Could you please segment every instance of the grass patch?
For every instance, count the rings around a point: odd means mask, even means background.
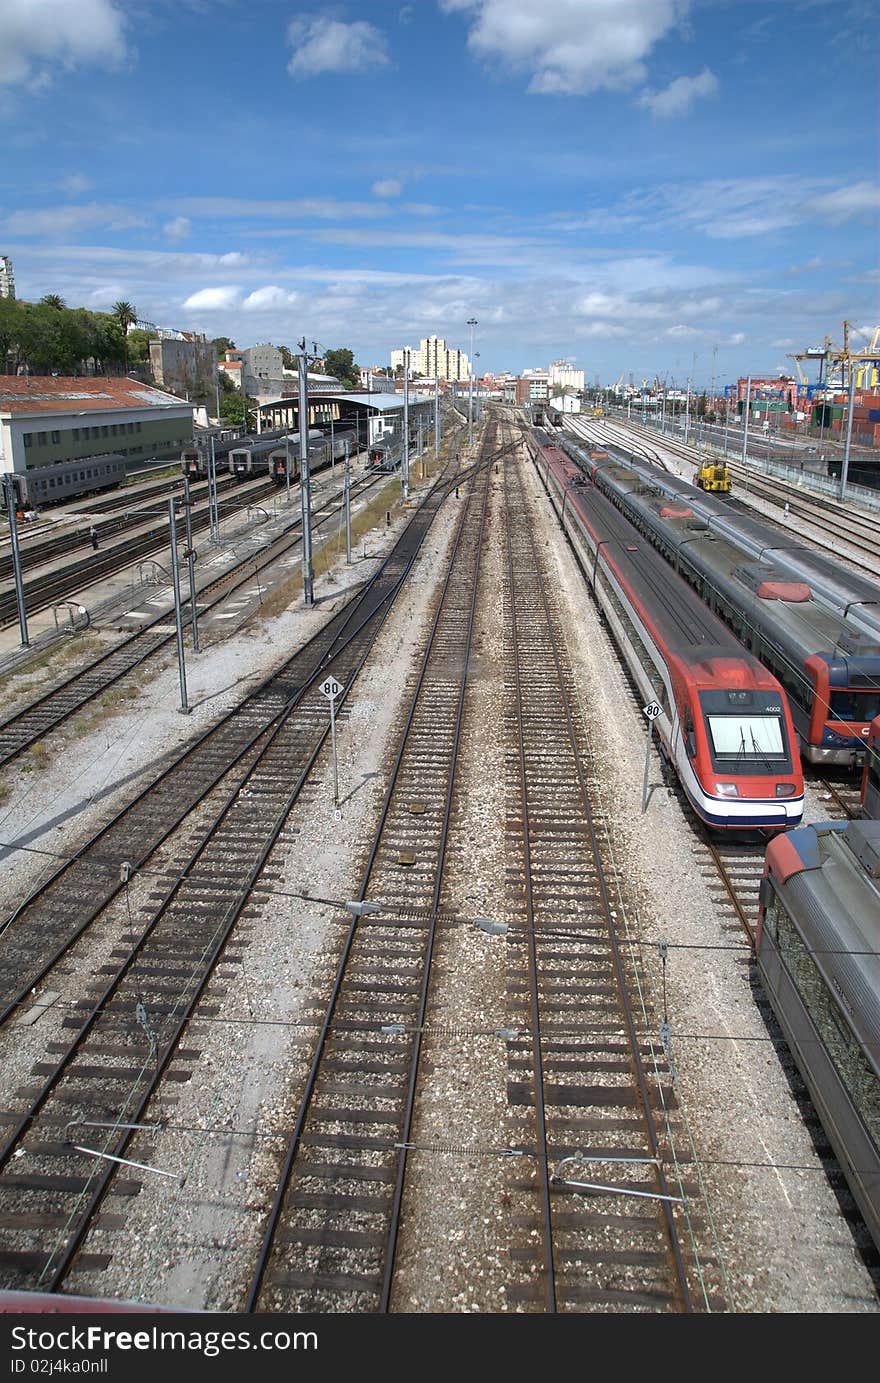
[[[27,757],[21,765],[21,772],[43,771],[48,768],[52,757],[49,750],[42,741],[38,741],[27,750]]]
[[[134,687],[117,686],[113,687],[102,693],[99,699],[100,706],[104,709],[112,709],[134,700],[139,694],[138,689]]]
[[[351,521],[351,539],[353,562],[356,558],[355,545],[371,532],[384,533],[387,528],[385,514],[390,511],[393,519],[401,510],[399,477],[390,477],[389,481]],[[313,537],[313,574],[316,578],[332,568],[344,554],[345,548],[344,519],[338,531],[329,533],[322,539],[320,530]],[[261,603],[257,618],[266,621],[284,612],[302,592],[303,586],[301,569],[275,588]]]
[[[4,804],[11,796],[11,789],[6,783],[0,783],[0,805]]]

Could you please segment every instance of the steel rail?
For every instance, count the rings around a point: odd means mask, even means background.
[[[558,687],[575,768],[578,790],[587,827],[588,840],[600,893],[602,911],[608,935],[620,1003],[630,1049],[632,1064],[653,1160],[667,1238],[684,1311],[689,1313],[694,1309],[671,1204],[669,1187],[663,1168],[658,1134],[639,1045],[622,955],[588,789],[578,745],[570,702],[565,690],[561,659],[550,610],[544,574],[539,561],[533,531],[530,536],[534,564],[552,647]]]
[[[175,631],[153,632],[157,625],[167,625],[170,610],[162,609],[114,647],[88,662],[63,681],[30,702],[19,711],[0,723],[0,769],[7,764],[145,661],[174,640]],[[301,517],[297,515],[288,530],[276,539],[261,553],[247,555],[225,572],[207,582],[197,593],[201,619],[287,553],[296,549],[301,544]],[[330,522],[339,511],[332,506],[339,500],[339,493],[325,497],[316,511],[315,530]],[[10,747],[2,744],[18,726],[35,717],[37,724],[17,736]],[[378,482],[373,478],[360,478],[358,494],[371,488]],[[54,700],[60,703],[54,719],[47,720],[44,713]],[[71,701],[78,683],[85,683],[85,694]],[[106,674],[93,686],[89,685],[102,668]],[[206,602],[203,597],[216,590],[216,596]],[[117,669],[110,666],[117,661],[121,664]],[[144,646],[138,654],[138,645]]]
[[[359,931],[359,916],[354,913],[342,945],[311,1062],[304,1082],[257,1261],[243,1309],[249,1313],[257,1310],[282,1219],[285,1203],[301,1148],[304,1133],[318,1085],[319,1077]],[[453,548],[404,726],[357,897],[357,902],[364,902],[375,870],[404,758],[431,663],[437,634],[444,612],[445,599],[453,580],[456,559],[463,539],[471,496],[461,513]],[[395,1209],[389,1220],[380,1297],[381,1310],[387,1310],[390,1297],[391,1278],[387,1269],[388,1256],[394,1254],[399,1210],[399,1195],[403,1182],[400,1169],[405,1168],[405,1149],[401,1149],[395,1181]],[[439,877],[436,873],[433,894],[435,902],[428,920],[427,955],[432,953],[436,927],[436,900],[439,896]],[[422,1026],[429,968],[423,964],[418,1027]],[[447,782],[447,800],[443,829],[444,848],[452,781]],[[410,1062],[409,1099],[414,1099],[413,1066]],[[462,682],[467,676],[467,661],[465,657],[462,669]],[[420,1030],[416,1035],[416,1050],[420,1045]]]

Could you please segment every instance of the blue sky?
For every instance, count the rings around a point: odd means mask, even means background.
[[[240,347],[263,341],[349,346],[363,366],[387,362],[390,350],[434,332],[466,350],[471,316],[482,369],[519,371],[563,356],[606,383],[622,374],[702,382],[792,368],[787,353],[840,335],[844,317],[863,331],[878,322],[877,8],[873,0],[425,0],[300,6],[281,0],[0,0],[0,130],[0,250],[13,258],[18,296],[31,300],[56,291],[70,304],[103,309],[125,297],[152,323],[232,337]]]

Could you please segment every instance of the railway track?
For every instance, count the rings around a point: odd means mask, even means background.
[[[519,478],[508,468],[509,717],[512,743],[508,822],[514,840],[510,911],[515,921],[509,968],[510,1002],[521,1032],[509,1045],[512,1140],[529,1155],[515,1166],[513,1192],[528,1192],[535,1210],[523,1220],[513,1256],[525,1278],[512,1284],[507,1295],[529,1310],[682,1311],[717,1309],[723,1301],[711,1252],[702,1255],[699,1192],[676,1126],[675,1097],[662,1043],[645,1032],[641,978],[618,933],[600,829],[594,819],[589,780],[589,750],[583,738],[560,619],[543,572]]]
[[[107,1256],[79,1250],[110,1188],[124,1195],[128,1184],[115,1176],[131,1141],[150,1120],[161,1123],[163,1081],[175,1078],[174,1063],[186,1059],[179,1043],[221,958],[231,959],[236,922],[289,817],[329,731],[327,706],[316,681],[331,673],[349,690],[449,488],[438,482],[422,504],[378,574],[284,668],[195,745],[8,918],[0,940],[0,974],[5,1018],[15,1011],[38,980],[120,891],[124,891],[178,822],[190,817],[153,883],[157,898],[144,899],[136,924],[126,908],[114,948],[63,1022],[73,1033],[55,1062],[39,1063],[33,1073],[37,1083],[8,1100],[0,1149],[0,1189],[5,1203],[0,1238],[0,1264],[6,1287],[59,1291],[72,1272],[85,1274],[105,1266]],[[203,808],[198,820],[188,816],[194,807]]]
[[[518,888],[529,892],[534,911],[517,896],[513,909],[510,1006],[517,1025],[504,1032],[510,1056],[509,1095],[517,1141],[508,1151],[518,1170],[529,1167],[527,1182],[512,1189],[532,1207],[515,1248],[506,1299],[522,1310],[681,1310],[713,1301],[711,1260],[698,1258],[691,1238],[700,1216],[688,1205],[688,1248],[679,1252],[680,1202],[663,1199],[671,1123],[663,1058],[656,1046],[627,1032],[626,999],[614,1004],[630,978],[606,931],[611,908],[600,903],[595,838],[584,822],[583,778],[571,769],[581,747],[569,737],[567,752],[553,760],[557,740],[566,733],[549,713],[547,678],[554,678],[562,716],[568,715],[567,680],[559,665],[559,628],[548,644],[546,590],[534,601],[535,550],[528,537],[529,520],[510,483],[505,510],[518,514],[508,559],[508,605],[517,629],[508,648],[512,792],[524,806],[523,833],[512,832]],[[401,746],[298,1111],[247,1306],[249,1310],[386,1311],[394,1307],[394,1270],[419,1076],[419,1060],[438,929],[456,920],[442,911],[443,869],[477,593],[489,475],[468,494],[452,567],[419,677]],[[591,1171],[616,1176],[613,1212],[600,1214],[566,1162],[581,1146],[596,1154]],[[676,1179],[675,1197],[695,1192],[686,1175]],[[587,897],[591,915],[587,925],[571,915]],[[572,827],[569,813],[581,793],[581,816]],[[656,1110],[662,1110],[663,1133],[651,1134]],[[532,850],[522,853],[527,828]]]
[[[182,478],[147,487],[127,488],[121,496],[117,496],[110,512],[120,508],[124,513],[96,523],[97,516],[94,512],[96,496],[87,496],[82,503],[88,506],[88,521],[78,529],[63,527],[61,523],[48,525],[48,532],[34,533],[24,525],[19,528],[21,568],[26,571],[77,550],[89,548],[89,525],[96,528],[101,542],[143,524],[145,513],[152,512],[158,518],[167,516],[167,500],[173,493],[176,497],[183,488]],[[13,567],[9,543],[4,543],[0,552],[0,582],[13,579]],[[191,486],[192,497],[196,503],[207,500],[207,482],[193,482]],[[218,492],[229,491],[235,483],[232,476],[218,477]],[[86,516],[71,513],[68,522],[73,523]],[[130,516],[130,511],[136,511],[136,516]]]
[[[492,469],[484,463],[482,475],[468,487],[451,560],[352,917],[290,1135],[278,1185],[247,1299],[247,1310],[388,1311],[391,1305],[401,1212],[429,986],[438,928],[448,920],[440,905],[485,520]]]
[[[148,529],[110,548],[91,552],[87,557],[76,559],[61,570],[34,577],[23,583],[26,609],[32,614],[74,596],[77,591],[128,567],[139,558],[145,557],[167,545],[169,541],[169,522],[167,516]],[[218,511],[221,520],[273,493],[275,489],[273,481],[251,488],[246,498],[235,493],[218,502]],[[8,589],[0,594],[0,628],[14,623],[18,617],[15,590]],[[192,530],[197,533],[209,526],[210,518],[207,504],[201,512],[192,512]],[[182,512],[174,521],[178,541],[185,539],[186,525]]]
[[[55,729],[141,664],[174,641],[176,632],[168,629],[168,609],[164,608],[114,648],[94,659],[20,711],[0,723],[0,769]],[[203,586],[197,594],[200,620],[238,589],[251,583],[255,575],[301,544],[301,517],[292,524],[292,535],[286,533],[266,550],[255,569],[254,558],[250,555],[216,579]],[[338,514],[339,494],[323,497],[314,511],[316,532]],[[379,483],[379,477],[365,476],[352,484],[352,498]]]

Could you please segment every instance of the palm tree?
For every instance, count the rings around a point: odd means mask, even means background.
[[[58,294],[45,294],[40,301],[41,305],[60,310],[65,309],[66,305],[63,299]]]
[[[128,301],[120,300],[113,305],[111,312],[118,322],[123,338],[125,369],[127,375],[128,367],[127,332],[129,327],[137,320],[137,312],[134,306]]]

